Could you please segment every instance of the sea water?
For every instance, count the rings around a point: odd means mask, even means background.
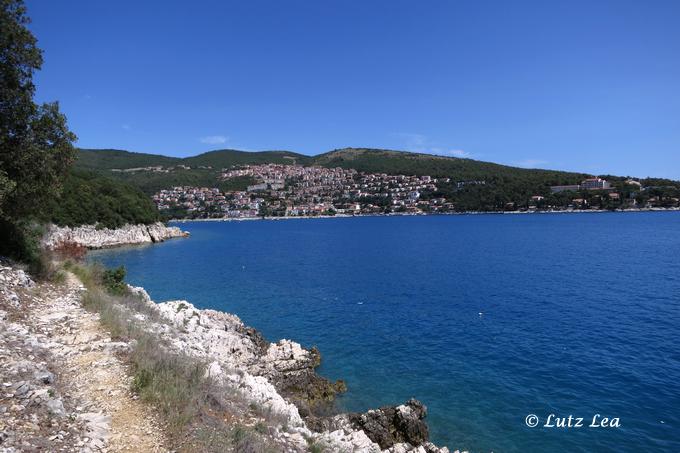
[[[337,401],[343,410],[361,411],[378,406],[400,404],[413,396],[428,405],[431,437],[438,444],[474,452],[551,451],[680,451],[680,213],[564,214],[373,217],[234,222],[192,222],[179,225],[192,233],[189,239],[176,239],[157,245],[97,251],[89,256],[110,266],[126,265],[128,282],[145,287],[154,300],[186,299],[197,306],[235,313],[273,342],[284,337],[321,350],[323,361],[319,373],[332,379],[344,378],[350,390]],[[618,426],[590,426],[596,415],[617,421]]]

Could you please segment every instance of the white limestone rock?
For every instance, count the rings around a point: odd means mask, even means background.
[[[296,406],[288,402],[279,394],[271,383],[266,378],[259,376],[254,376],[246,372],[231,370],[224,370],[218,362],[214,361],[207,368],[206,373],[210,378],[234,388],[238,388],[242,395],[248,402],[256,404],[268,412],[285,420],[288,426],[293,427],[304,427],[305,425],[300,415]]]
[[[160,222],[149,225],[138,224],[134,225],[129,224],[115,229],[103,228],[97,229],[96,225],[85,225],[77,227],[59,227],[55,225],[51,225],[42,240],[43,246],[48,249],[55,249],[65,245],[73,244],[91,249],[105,248],[123,245],[142,244],[160,242],[170,238],[187,236],[189,234],[176,227],[170,227]]]

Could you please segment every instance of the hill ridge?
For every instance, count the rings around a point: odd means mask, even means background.
[[[680,181],[655,178],[642,178],[631,183],[628,176],[601,175],[545,169],[528,169],[464,158],[386,149],[345,147],[312,156],[284,150],[250,152],[240,150],[220,149],[186,157],[174,157],[121,150],[79,150],[74,173],[85,170],[133,187],[142,192],[150,199],[162,190],[183,187],[215,189],[228,196],[236,192],[243,192],[264,182],[252,172],[226,178],[222,177],[222,168],[252,164],[297,164],[356,171],[384,181],[391,179],[378,175],[417,177],[431,177],[437,184],[417,196],[424,202],[432,199],[447,200],[457,212],[544,209],[578,207],[592,209],[624,209],[642,207],[677,207],[680,203]],[[358,176],[354,182],[346,185],[341,193],[333,194],[336,204],[343,205],[354,196],[363,203],[381,207],[385,212],[395,207],[389,203],[399,203],[399,199],[393,199],[394,191],[405,190],[396,179],[375,193],[374,179],[365,180]],[[134,211],[112,201],[100,217],[117,223],[118,213],[143,218],[149,217],[143,203],[137,200]],[[100,185],[94,178],[81,178],[78,187],[92,186],[92,191],[104,197],[109,189],[117,186],[103,180]],[[608,180],[605,191],[580,190],[582,180],[598,175]],[[281,193],[261,194],[279,207],[286,195]],[[84,215],[83,210],[70,209],[67,216],[60,216],[71,222]],[[133,191],[121,185],[115,190],[128,195],[133,201]],[[103,205],[98,200],[91,200],[89,211]],[[73,198],[69,206],[84,206],[88,204]],[[569,186],[568,190],[553,188],[555,186]],[[297,184],[291,181],[288,188]]]
[[[111,165],[95,167],[90,163],[95,158],[94,154],[100,154],[96,157],[111,159],[115,158],[114,162],[119,162],[121,158],[128,156],[132,159],[138,158],[155,159],[159,161],[174,162],[181,164],[202,162],[210,157],[230,154],[234,156],[238,156],[243,158],[244,163],[256,163],[270,156],[275,158],[288,157],[297,159],[308,165],[322,165],[330,160],[348,156],[377,155],[388,157],[401,157],[413,159],[455,161],[465,161],[530,171],[535,170],[560,171],[567,173],[576,173],[567,171],[532,168],[526,168],[470,158],[384,148],[344,147],[313,155],[308,155],[288,150],[267,150],[249,151],[227,148],[208,151],[193,155],[182,157],[153,153],[136,152],[127,150],[106,148],[99,149],[93,148],[79,148],[77,165],[81,167],[105,169],[118,168],[135,168],[137,164],[117,167]]]

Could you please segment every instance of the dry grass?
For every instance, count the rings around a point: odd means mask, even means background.
[[[133,390],[139,394],[143,400],[153,404],[164,416],[172,433],[178,434],[205,409],[213,409],[209,391],[210,384],[204,374],[205,365],[188,357],[167,353],[157,340],[149,335],[143,335],[137,339],[131,358],[134,368]]]
[[[97,266],[86,266],[70,263],[66,267],[81,279],[87,290],[82,299],[83,307],[99,314],[101,323],[110,333],[112,337],[129,341],[133,346],[129,359],[133,373],[133,391],[155,408],[165,421],[166,435],[177,451],[266,453],[280,450],[273,447],[268,435],[270,426],[284,424],[277,417],[260,410],[252,410],[237,390],[219,385],[205,375],[206,364],[194,358],[171,351],[159,337],[148,331],[149,321],[160,322],[158,312],[140,297],[114,286],[112,295],[111,281],[105,279],[106,271]],[[226,423],[227,419],[237,420],[246,416],[263,416],[264,421],[251,427],[238,423]],[[147,321],[141,321],[134,316],[142,313]]]

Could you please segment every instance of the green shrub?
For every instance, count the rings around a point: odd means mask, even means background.
[[[59,269],[54,274],[51,280],[55,283],[59,284],[63,284],[66,280],[66,274],[63,270]]]
[[[268,432],[268,428],[266,424],[260,421],[261,422],[256,423],[254,427],[255,431],[262,434],[267,434]]]
[[[39,280],[43,280],[50,279],[55,269],[51,262],[51,256],[40,248],[40,240],[44,232],[44,228],[40,225],[34,222],[28,221],[14,221],[0,217],[0,256],[5,256],[27,265],[29,273],[35,278]]]
[[[310,453],[323,453],[327,450],[320,444],[315,442],[310,442],[309,441],[308,446]]]
[[[122,295],[128,293],[128,289],[124,281],[126,271],[124,266],[119,266],[118,268],[105,270],[102,275],[102,282],[107,291],[112,294],[118,295]]]
[[[254,430],[249,428],[236,425],[238,426],[233,427],[231,433],[232,442],[234,451],[241,453],[264,453],[272,450],[268,448],[267,444],[260,434]]]

